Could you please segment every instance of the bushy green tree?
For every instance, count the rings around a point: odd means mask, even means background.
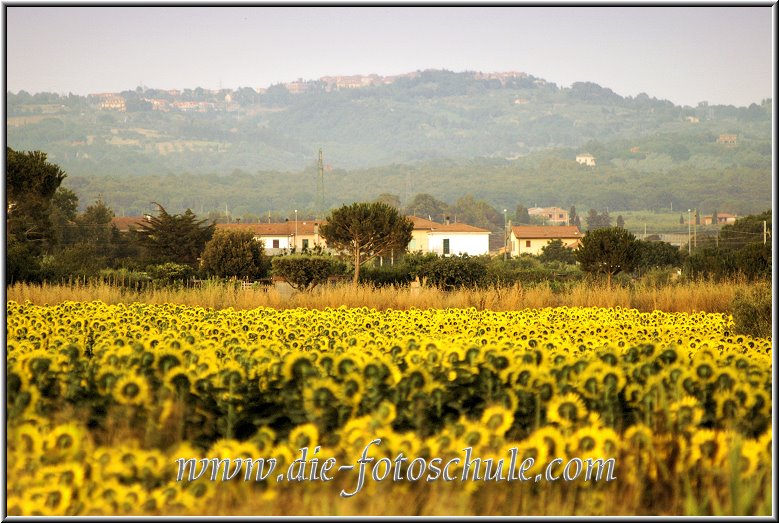
[[[568,225],[576,226],[580,226],[580,219],[576,211],[576,207],[572,205],[569,211],[569,218]]]
[[[438,257],[432,262],[422,265],[418,275],[422,278],[427,278],[428,283],[444,288],[472,287],[480,285],[487,274],[487,259],[480,257],[471,257],[467,255],[458,256]]]
[[[358,285],[361,265],[377,256],[388,254],[392,251],[397,252],[405,251],[411,239],[413,223],[404,217],[394,208],[384,203],[376,202],[372,203],[356,203],[344,206],[331,212],[326,221],[320,228],[320,233],[330,247],[345,251],[351,256],[354,268],[353,284]]]
[[[100,197],[95,203],[87,207],[85,211],[77,215],[75,219],[76,232],[75,241],[90,246],[94,251],[96,256],[105,257],[110,256],[112,251],[111,245],[112,231],[111,221],[114,216],[114,212],[105,203]]]
[[[611,218],[607,210],[602,213],[598,213],[597,209],[591,208],[588,213],[588,215],[586,218],[587,226],[589,230],[594,230],[603,228],[607,228],[611,227]]]
[[[404,210],[404,214],[428,218],[439,223],[450,212],[450,208],[448,204],[435,198],[429,194],[424,193],[415,195],[413,199],[407,204]]]
[[[139,242],[147,251],[147,255],[150,261],[158,263],[170,262],[187,264],[195,267],[206,243],[212,238],[215,228],[214,222],[206,226],[207,220],[198,220],[195,214],[188,208],[183,214],[169,214],[162,205],[157,204],[159,211],[158,216],[152,216],[149,222],[140,224],[138,232]]]
[[[658,241],[649,241],[637,240],[638,254],[637,256],[636,267],[645,270],[656,268],[679,267],[683,261],[681,250],[666,242]]]
[[[764,222],[766,223],[767,236],[770,244],[770,237],[772,226],[772,212],[769,210],[759,214],[746,216],[738,219],[732,224],[724,225],[719,232],[719,242],[721,247],[735,250],[739,249],[753,242],[758,242],[762,243]]]
[[[772,273],[772,256],[771,243],[753,242],[736,251],[735,256],[736,265],[739,271],[745,276],[750,279],[765,279],[770,280]]]
[[[530,224],[531,222],[530,216],[527,207],[520,204],[516,206],[514,222],[519,225],[522,224]]]
[[[547,243],[547,245],[543,246],[539,255],[539,259],[543,262],[546,263],[554,261],[559,261],[568,264],[574,264],[576,261],[576,257],[573,249],[566,247],[560,239],[555,239]]]
[[[47,161],[47,155],[41,151],[27,152],[14,151],[10,146],[7,150],[6,171],[6,283],[17,281],[36,281],[42,278],[42,257],[59,239],[53,226],[51,216],[53,198],[66,175],[58,166]]]
[[[622,272],[628,272],[633,270],[638,260],[639,247],[635,236],[627,230],[616,227],[610,227],[587,231],[580,244],[579,248],[575,251],[577,260],[585,272],[601,274],[605,274],[610,288],[613,275]]]
[[[770,279],[771,275],[772,254],[770,237],[771,231],[771,210],[757,215],[751,215],[738,219],[735,223],[726,225],[721,228],[716,239],[708,239],[685,261],[684,269],[691,277],[710,276],[718,278],[727,277],[739,274],[751,279]],[[763,244],[763,230],[765,222],[767,241]]]
[[[458,199],[453,208],[451,209],[456,216],[458,221],[472,225],[492,230],[502,229],[504,225],[504,216],[493,207],[483,200],[477,200],[470,194]]]
[[[258,279],[265,277],[269,268],[269,263],[265,255],[263,243],[254,239],[253,233],[248,230],[217,230],[212,237],[205,245],[201,259],[201,267],[207,274],[221,278]]]
[[[76,229],[76,225],[75,221],[78,213],[78,196],[71,190],[60,186],[55,193],[51,202],[51,210],[50,217],[54,230],[54,244],[58,245],[70,243],[74,241]]]
[[[161,264],[148,266],[146,270],[154,282],[161,283],[165,285],[180,284],[194,275],[194,269],[189,265],[170,262]]]
[[[8,147],[6,163],[6,196],[7,200],[6,215],[6,261],[7,267],[6,282],[36,280],[40,277],[40,269],[41,257],[57,240],[51,219],[51,202],[58,188],[66,176],[60,167],[47,161],[47,155],[40,151],[20,152]]]
[[[401,206],[400,197],[397,195],[389,193],[382,193],[377,197],[375,201],[385,203],[399,210]]]
[[[309,291],[318,285],[326,282],[330,276],[341,273],[343,268],[336,258],[328,256],[287,255],[274,257],[272,261],[272,271],[274,275],[282,278],[296,290]]]

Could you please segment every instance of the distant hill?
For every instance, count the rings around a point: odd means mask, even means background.
[[[644,95],[624,97],[594,83],[576,83],[567,89],[523,73],[456,73],[431,69],[392,77],[334,77],[276,85],[260,91],[249,88],[213,91],[198,88],[172,92],[145,88],[86,96],[18,93],[7,93],[7,145],[19,150],[43,150],[70,175],[64,184],[77,190],[83,205],[101,193],[116,209],[132,215],[152,199],[165,196],[172,208],[224,209],[225,205],[255,213],[313,206],[318,148],[322,147],[327,166],[327,204],[371,198],[385,191],[408,199],[423,191],[450,202],[468,193],[502,207],[519,201],[544,205],[598,205],[627,209],[651,208],[675,200],[675,208],[705,202],[740,213],[762,210],[770,201],[772,100],[746,107],[712,106],[682,107]],[[594,155],[596,166],[587,168],[575,162],[581,152]]]
[[[567,89],[523,73],[502,74],[460,73],[430,70],[392,78],[385,83],[380,78],[364,77],[365,86],[350,77],[340,83],[332,79],[274,85],[260,93],[250,88],[214,91],[199,89],[176,91],[141,89],[85,97],[19,93],[7,95],[8,144],[17,149],[44,149],[71,174],[227,173],[235,169],[297,170],[314,162],[319,147],[324,148],[328,163],[346,169],[443,159],[514,158],[551,148],[585,148],[589,141],[633,140],[658,134],[675,135],[674,143],[714,142],[720,133],[738,134],[742,144],[770,141],[771,103],[741,108],[729,106],[680,107],[645,95],[624,97],[594,83],[576,83]]]

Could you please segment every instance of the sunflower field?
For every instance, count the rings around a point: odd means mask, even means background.
[[[7,509],[9,515],[157,515],[370,514],[587,515],[666,514],[770,515],[772,446],[772,340],[733,334],[733,319],[724,314],[640,312],[633,309],[565,307],[502,312],[475,309],[377,310],[364,308],[217,310],[193,306],[72,302],[46,306],[7,302]],[[382,442],[370,448],[373,458],[462,457],[466,447],[482,459],[505,457],[515,448],[520,459],[534,458],[528,475],[541,477],[546,463],[554,459],[614,458],[614,481],[367,481],[361,493],[347,499],[338,493],[355,487],[357,470],[339,472],[332,481],[280,482],[275,474],[260,480],[211,481],[207,474],[192,482],[178,477],[178,458],[275,458],[277,472],[285,472],[304,448],[352,466],[374,439]],[[398,467],[403,478],[410,474],[408,461]],[[462,472],[462,461],[450,470]]]

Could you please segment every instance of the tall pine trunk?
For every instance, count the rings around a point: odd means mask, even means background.
[[[357,245],[354,252],[354,259],[355,263],[354,274],[353,284],[356,288],[359,282],[360,268],[361,264],[360,249]]]

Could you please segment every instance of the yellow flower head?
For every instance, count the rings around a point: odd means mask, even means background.
[[[119,403],[127,405],[142,405],[149,402],[149,388],[145,379],[141,377],[128,374],[119,379],[115,385],[113,391],[113,398]]]
[[[566,427],[586,418],[587,414],[586,406],[577,393],[568,393],[555,396],[550,402],[547,408],[547,420],[551,423],[556,423],[562,427]]]

